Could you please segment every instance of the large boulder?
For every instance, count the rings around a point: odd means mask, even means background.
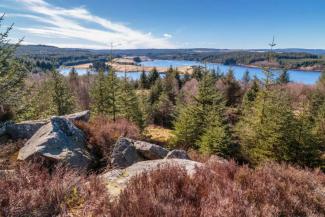
[[[193,175],[195,172],[197,167],[200,167],[204,164],[195,161],[180,159],[161,159],[159,160],[144,161],[136,163],[131,166],[124,169],[118,169],[112,170],[106,173],[101,176],[105,183],[108,191],[110,195],[113,199],[117,197],[124,188],[127,187],[128,182],[134,177],[143,173],[146,172],[154,171],[167,166],[173,166],[173,165],[177,166],[182,167],[186,170],[189,175]]]
[[[43,126],[48,123],[48,121],[42,120],[37,120],[35,121],[24,121],[24,122],[8,124],[6,130],[6,134],[10,136],[13,139],[29,139]]]
[[[64,116],[66,118],[71,121],[81,121],[88,122],[90,118],[90,112],[89,110],[85,110],[85,111],[80,112],[72,114],[71,114]]]
[[[118,168],[122,168],[127,167],[139,161],[143,160],[139,154],[138,153],[136,149],[133,145],[133,141],[130,139],[124,137],[120,137],[116,143],[113,149],[113,151],[111,157],[111,163],[113,167]]]
[[[150,160],[163,159],[167,154],[168,152],[169,151],[164,148],[158,145],[157,145],[142,141],[135,141],[134,144],[135,149],[136,147],[137,152],[141,154],[145,159]]]
[[[32,159],[35,157],[40,157],[56,162],[61,162],[78,169],[86,169],[90,164],[92,159],[90,154],[86,149],[86,138],[83,132],[75,126],[72,122],[67,119],[63,117],[52,117],[49,123],[40,128],[26,143],[24,147],[20,149],[18,156],[18,160],[25,160]]]
[[[188,156],[186,151],[184,150],[175,149],[175,150],[170,151],[165,158],[166,159],[190,159],[189,156]]]

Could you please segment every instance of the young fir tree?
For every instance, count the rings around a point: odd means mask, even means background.
[[[103,69],[100,69],[97,75],[93,85],[90,92],[91,92],[91,107],[94,113],[97,114],[101,115],[105,115],[109,114],[109,109],[111,101],[109,92],[109,88],[107,84],[108,82]]]
[[[200,82],[197,96],[195,96],[193,105],[184,107],[180,110],[180,113],[174,124],[175,128],[174,135],[175,133],[175,143],[190,146],[188,147],[198,148],[198,144],[201,145],[200,142],[205,146],[206,145],[205,141],[210,141],[211,131],[216,132],[218,127],[222,128],[224,127],[223,120],[222,116],[224,108],[224,101],[222,96],[217,90],[215,84],[215,80],[212,74],[208,73],[202,77]],[[215,150],[213,150],[207,146],[202,148],[202,150],[211,152]],[[205,136],[201,138],[202,134]],[[211,117],[215,117],[212,120]]]
[[[119,87],[120,92],[118,96],[117,103],[118,110],[119,112],[119,116],[123,117],[135,123],[142,129],[144,125],[144,122],[142,113],[140,109],[140,106],[138,98],[134,90],[127,80],[128,79],[124,78],[123,82],[120,82],[120,89]]]
[[[260,89],[258,79],[255,77],[253,81],[251,86],[245,94],[243,98],[242,107],[244,111],[246,108],[250,108],[252,104],[255,100]]]
[[[235,106],[240,102],[242,91],[241,92],[241,87],[237,80],[235,78],[234,73],[232,69],[229,69],[229,70],[225,77],[222,79],[221,80],[223,84],[223,90],[226,100],[226,105],[229,106]]]
[[[15,57],[15,50],[19,45],[20,41],[16,44],[12,44],[12,43],[9,39],[9,34],[12,29],[13,25],[10,25],[4,32],[0,32],[0,116],[4,111],[4,107],[9,106],[11,110],[15,110],[15,108],[21,104],[20,102],[24,85],[24,79],[27,73],[27,71],[23,64],[17,59]],[[2,23],[4,18],[4,14],[0,18],[0,27]]]
[[[275,91],[264,89],[259,91],[256,98],[251,107],[246,108],[247,110],[243,112],[244,114],[236,127],[238,136],[239,136],[243,153],[252,164],[255,165],[268,160],[286,161],[290,160],[289,152],[289,148],[294,142],[294,136],[295,123],[292,109],[289,103],[288,97],[282,94],[278,91]]]
[[[119,112],[118,109],[117,101],[119,96],[120,91],[119,90],[119,81],[116,75],[115,71],[111,66],[110,68],[107,79],[107,83],[109,103],[108,110],[109,108],[109,113],[112,117],[114,121],[115,121]]]
[[[244,73],[243,78],[242,76],[242,81],[245,86],[247,86],[249,83],[251,79],[250,76],[249,70],[246,70]]]
[[[280,75],[277,80],[277,83],[280,84],[286,84],[290,82],[289,74],[287,69],[283,69]]]
[[[156,67],[155,67],[149,72],[148,79],[148,86],[150,87],[154,85],[156,81],[160,78],[159,72],[158,72]]]
[[[52,81],[51,79],[52,85],[52,98],[55,108],[57,116],[58,115],[64,115],[73,112],[75,104],[74,103],[74,99],[68,86],[64,78],[59,72],[54,69],[52,69],[51,73],[52,77]]]
[[[148,79],[145,71],[144,70],[141,72],[140,79],[140,87],[143,89],[147,89],[148,87]]]

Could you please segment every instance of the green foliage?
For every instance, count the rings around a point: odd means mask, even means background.
[[[63,76],[59,72],[54,69],[51,71],[52,79],[51,81],[52,85],[52,91],[51,95],[55,109],[56,116],[57,115],[63,115],[68,114],[73,112],[75,104],[73,96],[68,86],[66,81]]]
[[[143,89],[147,89],[149,85],[149,82],[145,71],[144,70],[141,72],[140,79],[140,87]]]
[[[140,106],[139,101],[134,89],[132,87],[128,82],[126,78],[125,78],[123,82],[120,82],[120,86],[119,89],[120,93],[118,95],[117,101],[117,105],[119,112],[119,116],[123,117],[130,121],[137,124],[140,128],[144,128],[144,122],[142,112],[140,108]]]
[[[217,152],[226,154],[226,148],[229,144],[230,137],[224,140],[223,140],[227,135],[226,128],[223,119],[224,101],[222,95],[217,90],[215,84],[215,80],[212,74],[208,73],[203,76],[199,84],[199,88],[197,96],[196,95],[194,104],[189,106],[187,105],[180,110],[180,113],[175,122],[175,131],[174,129],[175,139],[174,143],[193,148],[200,148],[203,153],[212,153]],[[221,139],[216,137],[221,136]]]
[[[200,151],[205,154],[217,154],[220,156],[224,157],[228,156],[230,152],[229,147],[231,143],[231,136],[226,126],[223,122],[223,120],[220,120],[220,116],[216,110],[211,110],[208,115],[208,119],[209,121],[205,130],[199,140],[200,147]]]
[[[2,110],[2,106],[6,105],[11,107],[11,109],[15,110],[15,108],[19,106],[22,95],[21,93],[23,89],[24,85],[24,79],[26,75],[27,71],[23,64],[19,60],[14,57],[14,53],[20,42],[16,44],[12,44],[9,39],[9,34],[12,29],[13,25],[10,25],[5,31],[0,33],[0,94],[0,113]],[[4,14],[0,18],[0,27],[4,18]]]
[[[158,72],[156,67],[155,67],[149,72],[148,79],[148,86],[150,87],[155,84],[156,81],[160,78],[159,73],[160,72]]]
[[[249,108],[255,100],[259,91],[260,87],[259,86],[258,80],[256,77],[252,82],[252,83],[251,87],[247,90],[243,98],[242,106],[244,110]]]
[[[105,76],[105,74],[103,70],[99,70],[92,88],[91,91],[91,95],[92,103],[91,108],[92,106],[92,111],[96,114],[104,115],[109,113],[110,100],[109,95],[109,89],[107,85],[107,76]]]
[[[287,69],[283,69],[281,73],[277,80],[277,83],[282,84],[286,84],[290,82],[289,74]]]

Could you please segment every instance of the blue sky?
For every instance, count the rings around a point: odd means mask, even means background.
[[[96,48],[94,49],[108,48],[109,43],[113,43],[114,48],[228,48],[235,49],[266,48],[274,35],[279,48],[320,48],[325,49],[325,0],[319,0],[187,0],[125,0],[121,1],[115,0],[0,0],[0,12],[6,12],[5,26],[15,22],[15,27],[11,35],[12,40],[24,37],[24,44],[44,44],[65,47]]]

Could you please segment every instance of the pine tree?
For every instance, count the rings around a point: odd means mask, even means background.
[[[20,103],[20,102],[24,85],[24,79],[27,73],[27,69],[24,66],[19,60],[15,58],[15,50],[19,45],[21,41],[13,45],[9,39],[9,35],[14,25],[10,25],[5,31],[0,33],[0,115],[4,110],[4,106],[9,106],[13,111]],[[4,19],[4,14],[0,18],[0,27]]]
[[[281,73],[277,80],[277,83],[282,84],[286,84],[290,82],[288,70],[287,69],[283,69]]]
[[[257,80],[256,76],[252,82],[252,84],[248,91],[245,93],[242,104],[243,109],[244,111],[247,107],[251,107],[252,103],[254,102],[256,98],[260,88],[259,86],[258,79]]]
[[[107,77],[104,72],[103,69],[99,70],[92,88],[91,89],[91,100],[92,104],[91,107],[95,114],[105,115],[109,114],[109,108],[111,100],[110,97],[109,91],[110,91],[107,85]]]
[[[134,90],[127,80],[126,77],[123,82],[120,82],[120,92],[118,95],[117,101],[117,105],[120,117],[123,117],[135,123],[142,129],[144,124],[143,116],[140,107],[138,98]]]
[[[143,89],[147,89],[148,87],[148,79],[145,71],[144,70],[141,72],[140,79],[140,87]]]
[[[265,89],[260,91],[259,90],[257,97],[253,103],[251,108],[244,112],[244,116],[242,116],[240,121],[236,127],[238,136],[239,136],[243,152],[250,162],[255,165],[267,160],[271,160],[286,161],[290,160],[289,148],[294,142],[294,132],[295,124],[293,112],[287,96],[278,91],[273,91]]]
[[[196,148],[200,147],[200,141],[208,141],[211,135],[211,130],[216,130],[214,126],[224,126],[218,121],[224,119],[222,118],[224,107],[224,101],[222,96],[217,90],[215,84],[215,80],[212,74],[208,73],[203,76],[200,82],[197,96],[195,96],[195,100],[193,105],[187,106],[182,108],[174,124],[175,128],[175,143],[185,145],[189,147]],[[206,130],[207,134],[202,139],[201,137]],[[210,120],[212,113],[215,118],[214,120]],[[212,127],[207,131],[207,130],[210,125]]]
[[[74,99],[63,76],[58,72],[54,69],[53,68],[51,72],[52,78],[52,99],[55,106],[57,116],[58,115],[64,115],[70,113],[72,113],[74,109]]]
[[[247,69],[244,73],[243,78],[242,76],[242,81],[246,87],[249,83],[250,81],[251,80],[249,71]]]
[[[154,85],[156,81],[160,78],[159,72],[158,72],[156,67],[155,67],[149,72],[148,81],[148,86],[150,87]]]
[[[111,67],[108,74],[107,80],[107,84],[109,99],[109,113],[113,118],[114,121],[116,121],[117,116],[119,112],[118,109],[117,102],[119,95],[119,81],[116,75],[115,70]]]
[[[229,146],[231,142],[230,135],[228,130],[226,126],[221,119],[220,116],[216,110],[211,110],[208,115],[208,120],[209,120],[207,128],[205,130],[199,140],[200,147],[200,151],[203,153],[208,154],[217,154],[223,157],[229,156],[230,153]]]

